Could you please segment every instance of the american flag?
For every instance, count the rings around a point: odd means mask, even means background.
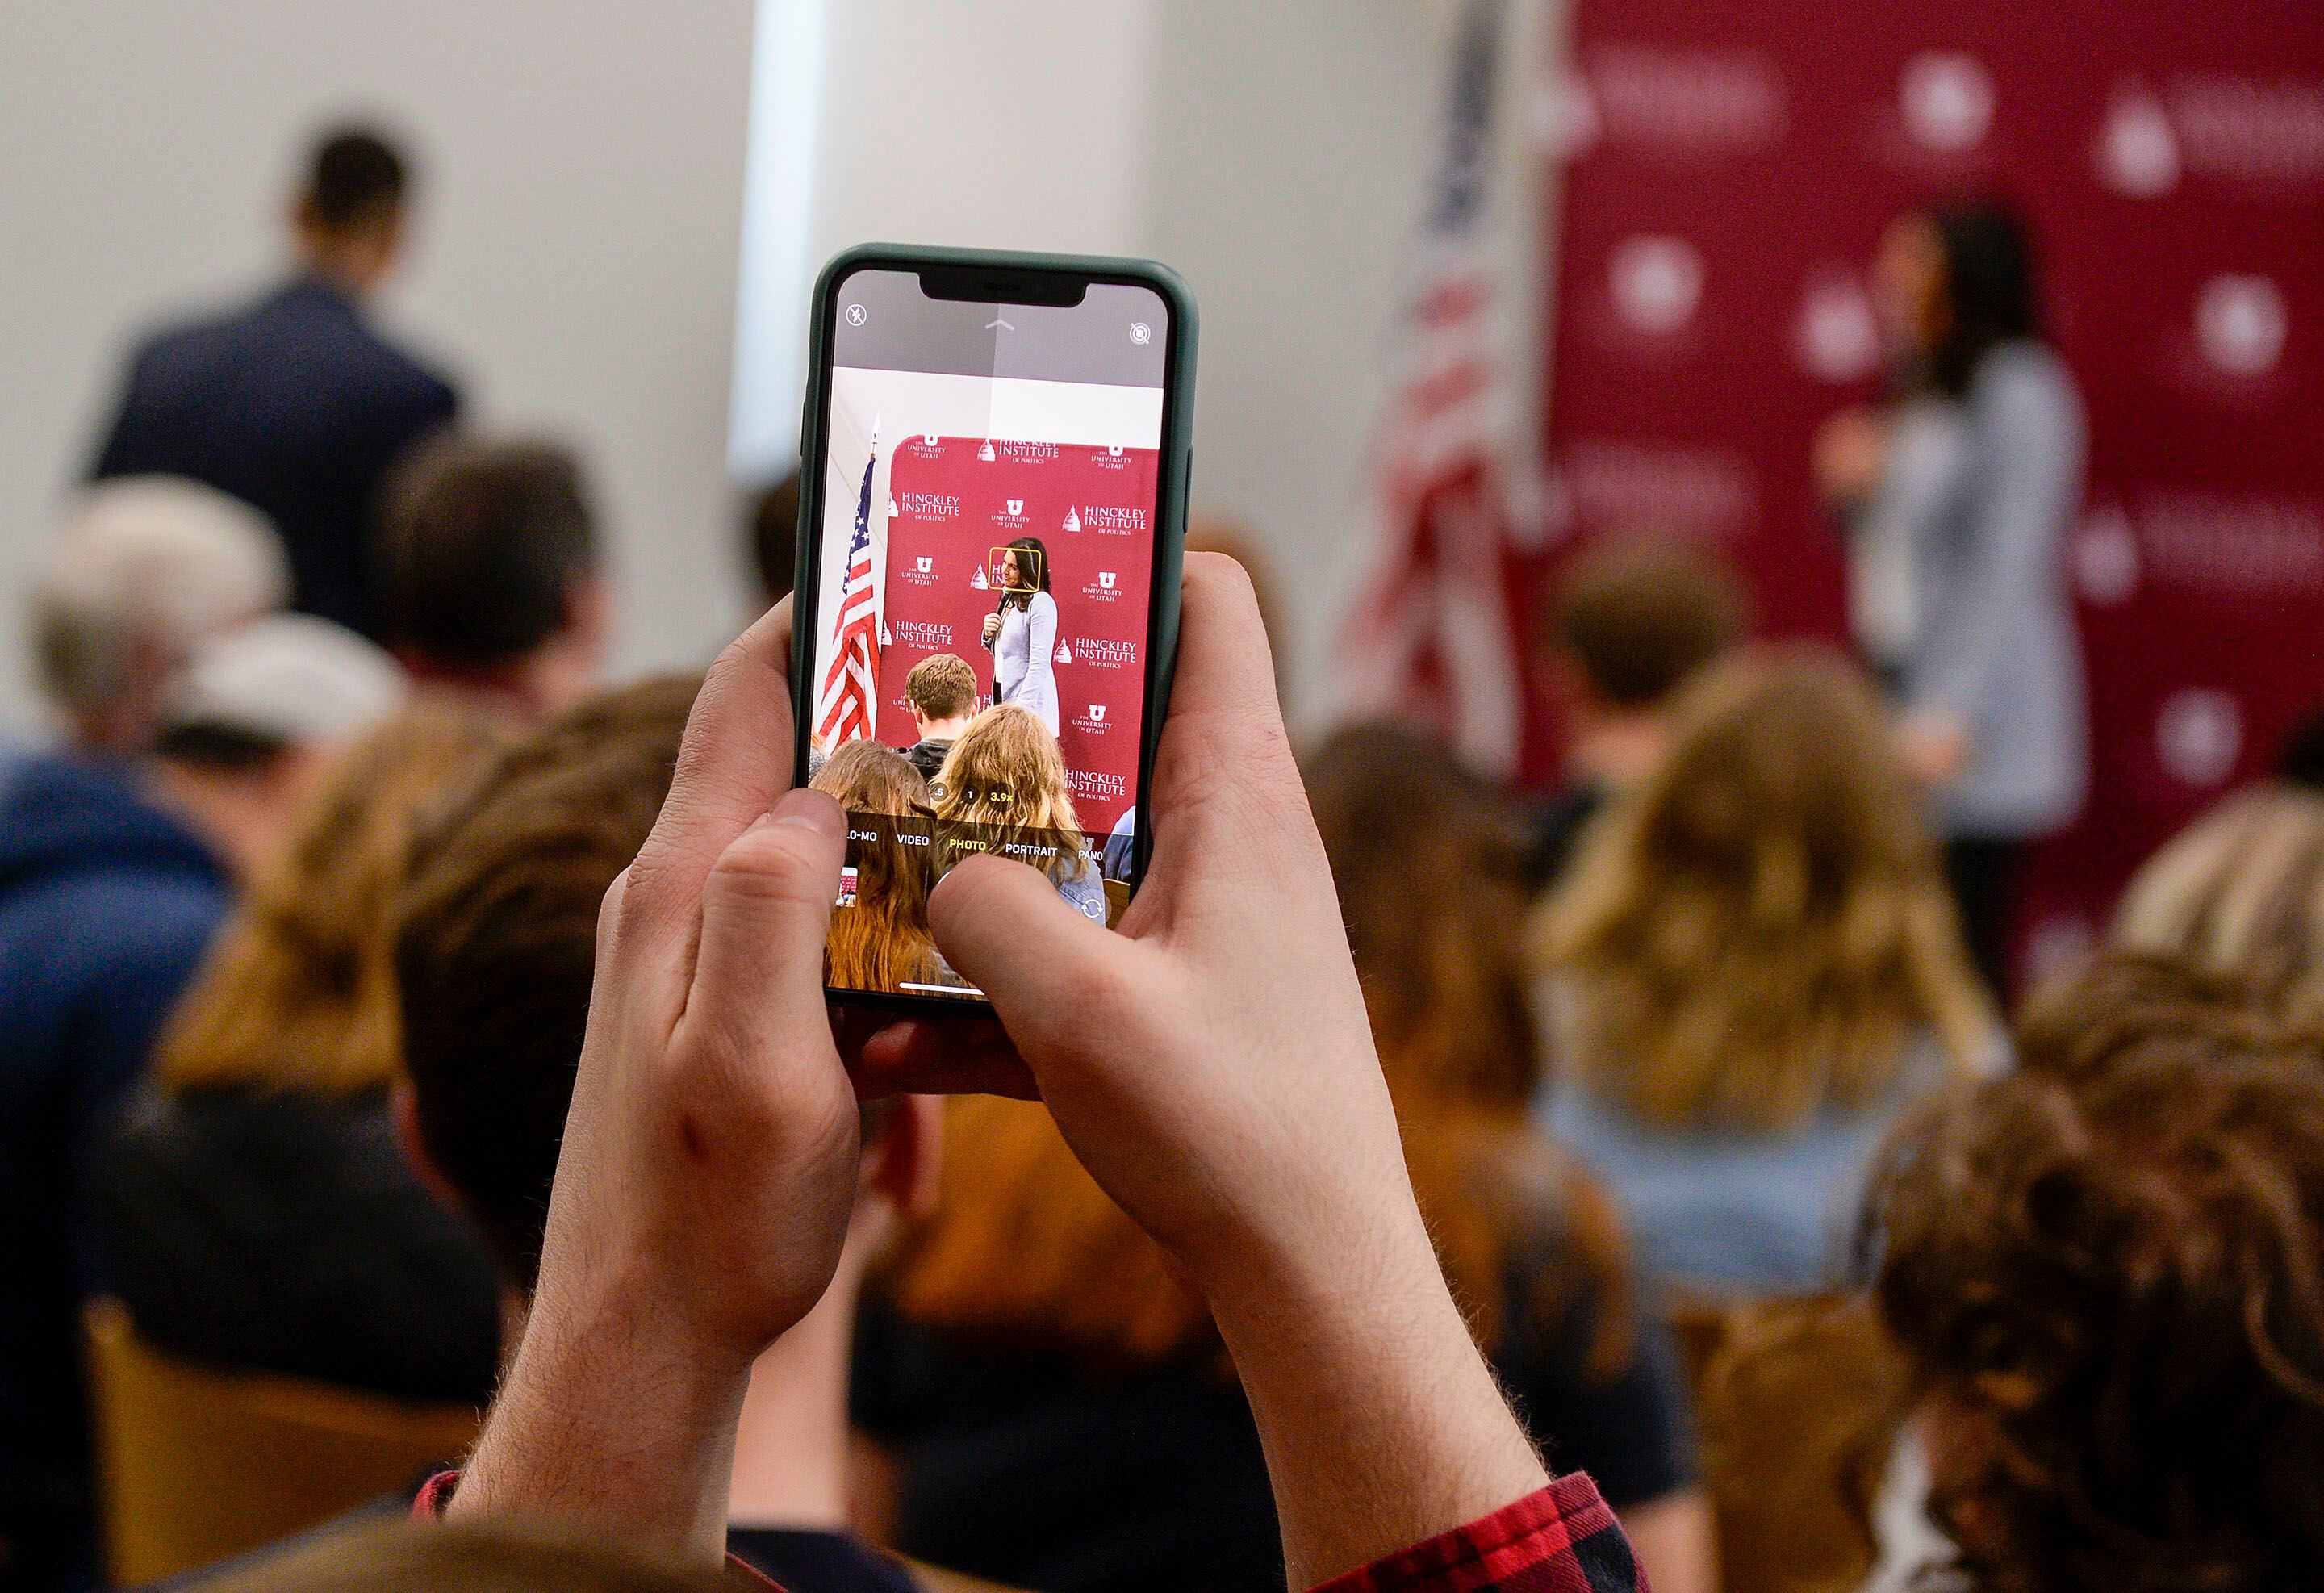
[[[873,474],[877,464],[876,450],[866,465],[833,633],[834,649],[819,690],[816,732],[826,747],[872,736],[879,626],[880,594],[870,527]]]
[[[1514,511],[1522,473],[1512,466],[1516,375],[1510,356],[1530,352],[1511,336],[1486,200],[1508,14],[1506,0],[1470,0],[1458,36],[1443,158],[1420,235],[1416,282],[1398,328],[1399,366],[1370,484],[1370,568],[1345,623],[1341,711],[1348,716],[1393,714],[1426,723],[1473,764],[1501,773],[1515,769],[1524,730],[1524,683],[1509,611],[1509,558],[1531,536]]]

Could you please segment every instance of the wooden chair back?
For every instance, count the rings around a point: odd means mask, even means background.
[[[115,1580],[128,1586],[179,1574],[300,1532],[411,1483],[429,1467],[458,1459],[474,1441],[481,1414],[474,1407],[408,1402],[277,1375],[233,1372],[191,1364],[142,1341],[120,1302],[99,1299],[84,1313],[108,1554]]]

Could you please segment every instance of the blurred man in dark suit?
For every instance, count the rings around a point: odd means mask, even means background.
[[[364,317],[364,303],[397,265],[405,238],[409,175],[405,160],[375,132],[346,127],[322,138],[290,217],[295,270],[290,281],[228,314],[166,329],[143,345],[132,359],[123,403],[91,470],[92,478],[154,474],[191,477],[243,499],[265,512],[281,533],[294,576],[294,606],[378,636],[368,549],[374,497],[383,472],[414,439],[453,420],[458,395],[447,382],[384,340]]]

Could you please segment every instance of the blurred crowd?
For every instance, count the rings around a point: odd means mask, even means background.
[[[2236,793],[2143,867],[2089,963],[2015,992],[1997,949],[2015,852],[2080,801],[2079,690],[2054,566],[2080,448],[2070,388],[2024,317],[2024,266],[1992,217],[1932,212],[1892,239],[1894,298],[1929,331],[1919,384],[1819,445],[1827,492],[1864,540],[1856,653],[1756,641],[1739,577],[1701,545],[1640,535],[1570,560],[1532,649],[1566,710],[1566,779],[1551,793],[1511,794],[1403,724],[1343,726],[1299,761],[1419,1211],[1471,1334],[1551,1472],[1587,1471],[1661,1593],[1900,1587],[1933,1567],[1980,1589],[2311,1587],[2324,1542],[2324,796],[2289,781]],[[383,340],[363,304],[401,259],[412,180],[388,140],[356,128],[324,139],[290,214],[294,271],[262,299],[146,341],[30,594],[40,683],[59,733],[0,772],[0,1586],[64,1590],[187,1571],[340,1513],[403,1514],[447,1412],[474,1426],[524,1330],[599,964],[600,906],[669,797],[698,677],[603,685],[610,608],[587,472],[567,448],[464,426],[455,387]],[[1017,1587],[1048,1593],[1229,1593],[1285,1585],[1279,1481],[1212,1304],[1173,1252],[1102,1188],[1038,1100],[903,1094],[862,1106],[863,1162],[835,1273],[816,1304],[759,1358],[740,1416],[726,1522],[731,1552],[793,1589]],[[450,1531],[433,1548],[376,1533],[309,1543],[238,1586],[318,1586],[354,1561],[488,1586]],[[236,1428],[299,1391],[367,1413],[379,1467]],[[816,778],[853,809],[900,812],[931,766],[866,743],[838,749]],[[743,519],[769,603],[789,590],[797,484],[779,483]],[[938,767],[975,754],[941,669],[912,689]],[[558,1586],[632,1586],[547,1539],[507,1548]],[[1971,522],[1979,471],[2023,513],[1998,531]],[[885,934],[833,958],[942,960]],[[1950,576],[1930,538],[1977,547]]]

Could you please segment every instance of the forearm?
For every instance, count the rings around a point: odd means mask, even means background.
[[[725,1515],[736,1427],[750,1369],[659,1346],[634,1322],[609,1317],[595,1323],[558,1323],[537,1312],[446,1515],[451,1517],[507,1515],[581,1521],[612,1528],[629,1537],[715,1561],[724,1554]]]
[[[1415,1216],[1409,1229],[1374,1247],[1351,1242],[1338,1276],[1290,1286],[1280,1267],[1251,1267],[1247,1284],[1226,1278],[1211,1290],[1213,1312],[1250,1400],[1276,1494],[1291,1586],[1302,1588],[1475,1520],[1544,1486],[1546,1474],[1470,1336]]]

